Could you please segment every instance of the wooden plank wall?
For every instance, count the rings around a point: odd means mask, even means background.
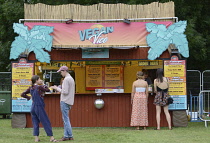
[[[149,48],[136,48],[134,49],[110,49],[109,52],[109,58],[89,58],[82,58],[82,50],[80,49],[75,50],[77,49],[70,50],[72,49],[64,50],[53,50],[49,53],[51,58],[51,61],[56,60],[63,60],[61,61],[70,60],[77,60],[88,61],[90,60],[95,61],[112,60],[133,60],[131,59],[137,60],[144,59],[142,60],[147,60],[148,52]],[[166,59],[170,58],[170,55],[167,49],[166,51],[161,54],[160,59]],[[35,54],[32,52],[31,52],[28,57],[28,60],[36,60]]]
[[[71,110],[70,112],[70,116],[72,127],[130,127],[131,107],[130,93],[106,93],[108,94],[104,94],[100,97],[97,97],[96,94],[76,94],[75,100],[75,104],[73,105]],[[47,94],[45,97],[46,111],[51,121],[52,127],[63,127],[63,125],[60,108],[60,96],[57,94]],[[153,105],[154,96],[150,96],[149,99],[148,110],[149,108],[149,127],[155,127],[156,125],[156,116],[155,105]],[[100,109],[96,109],[94,105],[94,101],[99,98],[100,98],[104,100],[105,104],[104,108]],[[164,114],[162,110],[161,117],[161,126],[163,127],[167,126],[167,122]],[[26,114],[27,122],[27,127],[32,127],[31,117],[29,113]]]

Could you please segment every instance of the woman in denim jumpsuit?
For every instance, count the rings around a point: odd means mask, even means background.
[[[27,90],[20,95],[28,100],[30,100],[32,97],[33,103],[32,101],[31,113],[33,125],[33,134],[35,137],[35,142],[39,142],[39,123],[41,122],[48,137],[49,135],[50,137],[50,141],[53,142],[58,142],[54,139],[53,134],[51,124],[49,119],[44,108],[45,108],[44,97],[43,99],[44,93],[50,91],[48,87],[44,85],[42,85],[42,81],[39,76],[35,75],[31,78],[32,84]],[[31,94],[31,97],[26,94]]]

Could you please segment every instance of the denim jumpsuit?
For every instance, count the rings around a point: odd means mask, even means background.
[[[30,99],[29,96],[25,95],[28,94],[30,91],[30,93],[32,97],[33,102],[32,103],[31,112],[33,127],[33,135],[35,136],[39,136],[39,123],[41,122],[48,137],[49,136],[53,136],[51,124],[49,119],[46,113],[44,108],[45,106],[44,100],[42,95],[45,93],[42,93],[49,90],[48,87],[44,86],[34,85],[35,86],[31,87],[24,92],[23,92],[21,96],[27,98],[28,100]]]

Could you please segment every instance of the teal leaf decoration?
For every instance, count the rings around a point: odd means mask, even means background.
[[[10,59],[15,59],[19,57],[19,55],[25,51],[26,51],[28,43],[27,45],[27,43],[25,39],[23,38],[25,37],[17,36],[19,37],[15,37],[15,39],[12,43],[11,48],[12,46],[10,53]]]
[[[36,55],[36,59],[40,61],[41,62],[45,62],[50,63],[50,55],[45,51],[51,51],[53,36],[52,36],[49,34],[53,32],[54,27],[48,26],[43,26],[37,25],[33,27],[30,31],[28,31],[28,27],[22,24],[16,23],[15,24],[14,22],[13,27],[15,33],[19,34],[12,43],[11,48],[12,46],[10,53],[10,59],[16,59],[20,56],[19,55],[23,53],[28,54],[33,51],[34,51],[35,55]]]
[[[148,34],[146,38],[148,46],[150,46],[151,47],[149,51],[148,52],[148,58],[149,60],[153,60],[157,58],[167,49],[170,44],[174,44],[178,50],[181,55],[187,58],[189,57],[189,51],[188,42],[185,34],[184,33],[186,28],[187,22],[185,21],[180,21],[178,22],[173,24],[166,28],[166,26],[162,24],[146,23],[146,30],[151,33],[149,34]]]
[[[19,34],[22,38],[23,36],[26,41],[29,34],[28,27],[23,25],[24,24],[14,23],[13,22],[13,26],[14,32],[18,34]]]

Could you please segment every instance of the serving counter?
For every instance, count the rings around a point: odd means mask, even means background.
[[[132,106],[131,103],[131,93],[102,93],[102,96],[98,96],[94,93],[88,93],[86,94],[75,94],[75,101],[70,112],[70,118],[72,127],[130,127],[131,111]],[[60,94],[56,93],[52,93],[50,94],[46,94],[44,98],[45,102],[45,109],[47,113],[53,127],[63,127],[62,118],[60,108]],[[149,96],[148,110],[149,112],[149,127],[156,127],[156,111],[154,103],[153,105],[154,96]],[[103,109],[97,109],[94,105],[94,101],[97,99],[103,99],[105,103]],[[26,113],[26,127],[33,127],[30,113]],[[161,113],[161,127],[165,127],[168,126],[163,110]],[[173,111],[170,111],[171,116]]]

